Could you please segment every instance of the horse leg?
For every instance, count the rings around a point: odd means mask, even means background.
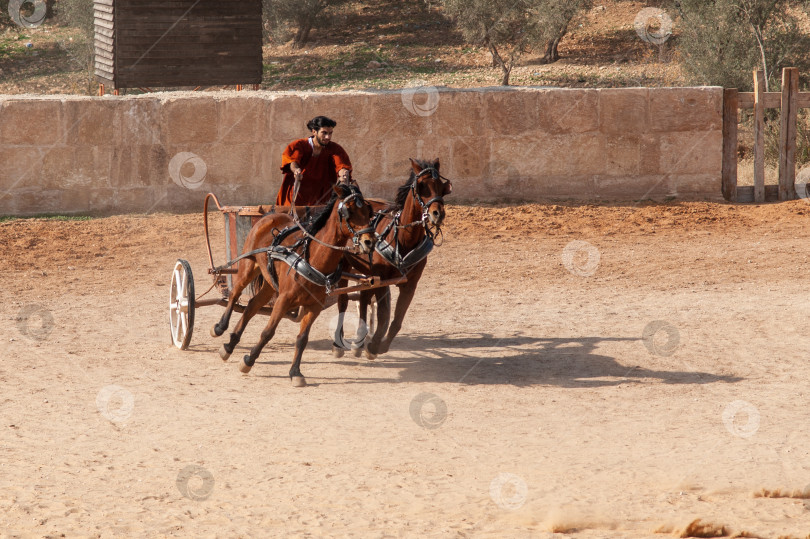
[[[356,357],[360,357],[364,347],[364,342],[357,342],[361,329],[367,322],[367,311],[370,293],[366,291],[361,291],[357,307],[358,307],[358,319],[359,317],[357,332],[355,339],[356,344],[353,347],[353,355]]]
[[[227,330],[234,307],[244,289],[251,282],[257,277],[260,272],[259,266],[249,259],[244,259],[240,264],[239,272],[234,280],[234,285],[232,290],[225,310],[219,322],[211,328],[210,333],[212,337],[219,337]]]
[[[390,317],[391,295],[389,287],[378,289],[375,293],[377,301],[377,323],[374,334],[366,346],[366,354],[369,359],[375,359],[380,352],[380,344],[388,328]]]
[[[415,293],[417,281],[410,280],[399,286],[399,293],[395,309],[394,318],[389,327],[385,338],[380,345],[379,352],[380,354],[388,352],[391,343],[400,330],[402,325],[403,320],[413,298]]]
[[[337,302],[338,310],[338,326],[336,329],[336,334],[339,339],[333,339],[332,350],[333,356],[337,358],[343,357],[344,353],[344,349],[337,341],[343,341],[344,334],[343,325],[346,310],[348,306],[348,298],[346,294],[340,294]]]
[[[312,325],[315,320],[320,313],[320,309],[314,308],[310,308],[302,306],[301,308],[304,312],[299,333],[296,339],[295,348],[295,355],[289,373],[293,387],[302,387],[306,386],[306,381],[300,370],[300,365],[303,352],[307,345],[309,333]]]
[[[239,366],[239,370],[245,374],[249,373],[256,360],[264,347],[273,337],[278,325],[292,306],[289,297],[285,297],[279,296],[275,302],[267,324],[265,328],[262,332],[258,343],[252,347],[250,353],[244,356],[242,361]]]
[[[241,339],[241,337],[248,323],[255,315],[274,295],[275,291],[269,283],[265,282],[259,291],[248,303],[241,317],[230,336],[229,342],[225,343],[220,347],[219,354],[223,361],[227,361],[236,346]]]

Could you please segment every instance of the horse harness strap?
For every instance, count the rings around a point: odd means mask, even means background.
[[[391,221],[378,236],[378,240],[375,245],[375,251],[387,262],[398,270],[403,275],[413,266],[425,259],[432,250],[434,246],[433,237],[429,230],[425,227],[426,234],[422,241],[403,257],[400,253],[400,247],[398,237],[395,231],[394,238],[394,246],[387,242],[385,238],[392,229],[404,228],[410,225],[401,226],[398,224],[402,213],[398,212],[392,217]],[[381,211],[372,223],[376,226],[383,214]],[[417,224],[424,224],[424,221],[416,221]]]
[[[290,271],[295,271],[307,280],[319,286],[323,286],[329,291],[340,281],[342,274],[342,260],[335,271],[327,275],[314,268],[308,261],[308,253],[309,241],[305,238],[301,238],[291,246],[284,246],[279,244],[289,235],[298,230],[298,226],[290,226],[278,233],[270,247],[265,249],[268,254],[268,271],[272,279],[271,283],[275,290],[279,290],[278,277],[272,260],[277,260],[285,263],[290,267]],[[300,255],[294,250],[304,245],[304,256]]]
[[[272,246],[268,252],[268,269],[272,279],[272,284],[275,290],[279,290],[278,278],[272,261],[276,260],[284,262],[289,266],[291,271],[294,271],[313,284],[324,287],[329,291],[338,284],[342,276],[342,260],[331,274],[325,274],[315,268],[306,260],[300,255],[291,249],[285,246]]]
[[[375,248],[376,252],[387,262],[398,270],[404,275],[410,268],[425,259],[433,249],[434,245],[433,239],[430,235],[426,235],[420,243],[403,257],[399,251],[399,242],[395,240],[395,245],[391,245],[382,238],[376,243]]]

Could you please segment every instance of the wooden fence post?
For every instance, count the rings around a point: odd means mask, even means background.
[[[791,200],[796,197],[795,186],[795,160],[796,144],[798,97],[798,68],[783,68],[780,122],[779,155],[779,178],[778,197],[780,201]]]
[[[737,202],[737,157],[738,135],[738,89],[724,89],[723,98],[723,144],[722,167],[722,192],[725,199],[731,202]]]
[[[754,203],[763,203],[765,198],[764,173],[764,140],[765,76],[763,71],[754,70],[753,74],[754,78],[754,96],[755,100],[754,107],[754,137],[755,141],[754,148]]]

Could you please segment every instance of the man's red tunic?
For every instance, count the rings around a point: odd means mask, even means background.
[[[313,157],[313,148],[308,138],[297,140],[289,144],[283,152],[281,169],[284,174],[283,181],[276,200],[276,205],[291,205],[294,188],[294,177],[289,164],[296,161],[303,170],[303,174],[296,202],[296,206],[322,205],[328,201],[332,193],[332,186],[336,183],[339,171],[344,168],[352,170],[350,159],[344,149],[336,143],[332,142],[322,149],[318,157]]]

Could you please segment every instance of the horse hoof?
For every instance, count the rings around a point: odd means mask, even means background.
[[[216,338],[217,337],[221,336],[223,332],[219,332],[216,323],[215,325],[211,327],[210,334],[211,336]]]
[[[293,387],[305,387],[307,384],[305,378],[302,376],[292,376],[291,379]]]
[[[374,360],[377,358],[377,354],[374,354],[366,350],[365,353],[366,358],[369,360]]]
[[[240,363],[239,368],[240,372],[246,374],[250,372],[252,368],[252,365],[248,365],[247,362],[249,356],[245,356],[242,362]]]
[[[344,356],[344,350],[343,348],[336,345],[332,345],[332,353],[335,358],[340,358]]]
[[[227,361],[230,357],[231,353],[227,351],[224,344],[220,347],[219,351],[219,355],[223,361]]]
[[[357,349],[353,349],[353,355],[358,358],[361,357],[363,350],[363,348],[355,348]]]

